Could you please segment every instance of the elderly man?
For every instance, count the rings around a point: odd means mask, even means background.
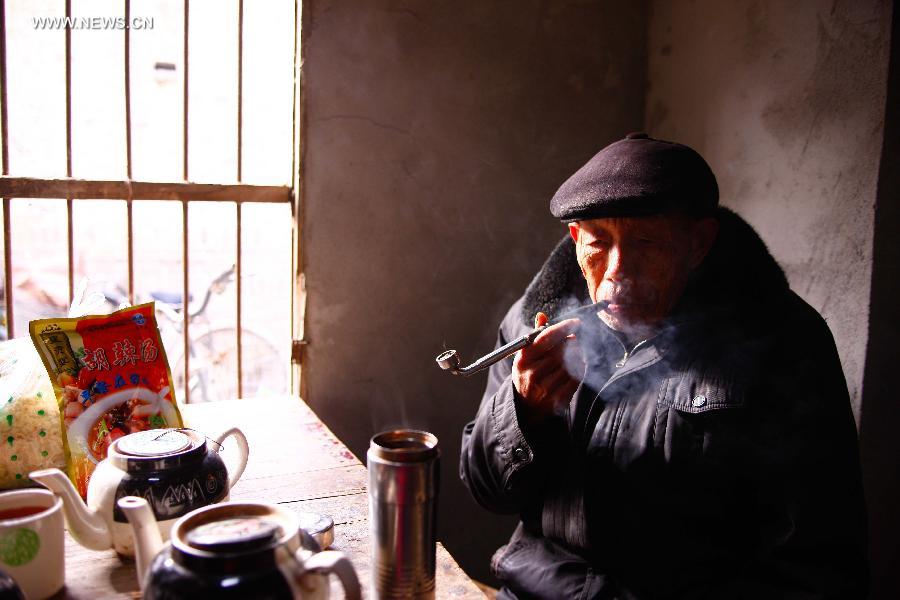
[[[605,299],[610,305],[596,317],[564,321],[546,328],[529,347],[492,367],[480,409],[463,434],[460,474],[477,501],[491,511],[520,514],[521,521],[508,543],[496,552],[491,566],[504,583],[500,598],[863,598],[866,592],[865,522],[853,415],[835,344],[823,319],[788,287],[785,276],[752,228],[733,213],[718,207],[718,184],[704,159],[687,146],[633,134],[601,150],[560,188],[551,201],[551,213],[568,225],[568,233],[499,326],[500,345],[574,307]]]

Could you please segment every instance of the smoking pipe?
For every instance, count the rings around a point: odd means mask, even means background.
[[[593,304],[581,307],[563,314],[544,325],[533,330],[498,348],[465,367],[461,367],[461,361],[456,350],[448,350],[437,356],[435,360],[442,369],[449,371],[455,375],[469,376],[485,369],[533,343],[536,337],[547,327],[569,319],[577,318],[606,309],[610,303],[604,300]]]

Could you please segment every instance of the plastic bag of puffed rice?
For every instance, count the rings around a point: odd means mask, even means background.
[[[50,467],[65,468],[66,463],[62,439],[59,412],[53,388],[43,364],[30,339],[19,338],[0,343],[0,489],[19,487],[33,484],[27,475],[32,471]]]

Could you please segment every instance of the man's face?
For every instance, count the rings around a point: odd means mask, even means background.
[[[715,219],[696,220],[679,216],[666,215],[636,218],[608,218],[588,220],[569,224],[569,231],[575,242],[578,262],[587,282],[589,293],[594,301],[606,300],[611,304],[599,316],[609,327],[630,337],[646,337],[660,321],[668,315],[683,293],[690,272],[699,265],[714,240],[717,227]]]

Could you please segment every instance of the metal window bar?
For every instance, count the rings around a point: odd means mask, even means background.
[[[307,4],[301,4],[299,0],[294,0],[294,24],[293,57],[294,73],[292,126],[292,191],[291,206],[294,223],[292,238],[292,259],[290,276],[293,282],[290,307],[292,341],[290,375],[290,392],[305,396],[304,391],[301,387],[302,348],[305,343],[304,327],[305,323],[305,294],[302,271],[303,265],[300,238],[302,234],[301,170],[302,166],[299,142],[305,115],[301,84],[301,25],[303,21],[303,10]]]
[[[9,172],[8,148],[7,73],[6,24],[6,5],[5,0],[0,0],[0,127],[2,131],[0,138],[0,144],[2,151],[2,176],[7,176]],[[4,280],[6,301],[7,336],[11,339],[15,335],[14,320],[12,283],[11,234],[10,197],[6,194],[2,193],[3,211],[4,247]]]
[[[0,149],[2,153],[2,174],[0,178],[0,197],[3,203],[4,250],[7,332],[9,338],[14,337],[14,296],[12,282],[12,234],[10,207],[12,198],[65,199],[67,224],[67,264],[69,301],[73,299],[74,275],[73,199],[125,199],[127,208],[128,280],[128,300],[134,301],[133,200],[179,200],[182,204],[183,305],[184,317],[183,323],[185,403],[190,401],[189,371],[190,347],[188,305],[190,276],[189,261],[189,203],[193,201],[210,201],[233,200],[236,206],[237,360],[238,396],[243,394],[242,329],[242,207],[244,203],[291,203],[292,208],[296,206],[295,189],[287,186],[250,185],[242,183],[243,95],[243,58],[244,8],[243,0],[238,1],[237,184],[198,184],[189,182],[189,46],[190,2],[184,1],[183,47],[183,182],[158,183],[134,181],[132,177],[132,139],[130,59],[131,44],[129,28],[124,28],[124,47],[126,163],[126,177],[124,181],[79,180],[73,177],[72,162],[71,68],[71,28],[65,28],[65,83],[66,179],[47,179],[10,176],[8,158],[7,66],[6,1],[0,0]],[[131,1],[124,0],[125,20],[130,23]],[[295,31],[294,53],[295,69],[298,56],[298,31]],[[71,19],[71,0],[65,0],[65,16]],[[299,30],[299,6],[295,1],[295,14]],[[298,158],[294,155],[293,166],[296,171]],[[295,146],[298,127],[295,122]],[[298,185],[295,172],[293,184]],[[292,328],[294,318],[292,297]]]
[[[189,214],[188,199],[182,199],[183,262],[183,288],[182,295],[183,317],[184,396],[184,403],[190,403],[190,381],[189,292]],[[183,178],[184,182],[189,182],[189,36],[189,0],[184,0],[183,35]],[[238,365],[239,372],[242,365]]]
[[[130,27],[125,27],[124,32],[124,85],[125,107],[126,157],[126,181],[130,182],[132,178],[132,157],[131,102],[130,59]],[[133,201],[131,189],[129,184],[126,200],[127,242],[127,271],[128,283],[127,287],[129,303],[134,304],[134,258],[133,235]],[[125,23],[131,23],[130,17],[131,13],[131,0],[124,0]]]
[[[65,95],[66,139],[66,175],[68,179],[73,176],[72,165],[72,137],[71,100],[71,28],[65,28]],[[74,207],[71,195],[66,194],[67,241],[67,268],[68,298],[70,307],[74,297]],[[65,0],[65,19],[71,19],[71,0]]]
[[[292,196],[292,188],[285,186],[245,184],[204,184],[185,182],[165,183],[134,181],[113,181],[70,179],[44,179],[24,177],[0,176],[0,194],[12,198],[44,198],[48,199],[65,198],[68,193],[74,199],[99,199],[112,200],[126,198],[130,189],[133,200],[188,200],[192,202],[233,200],[238,196],[241,203],[289,203]]]
[[[236,269],[235,273],[236,285],[236,315],[237,380],[238,398],[243,396],[242,342],[242,206],[240,202],[236,202]],[[237,77],[237,159],[236,163],[237,175],[236,179],[239,184],[242,180],[242,168],[243,156],[242,152],[243,122],[243,33],[244,5],[243,0],[239,0],[238,7],[238,54]]]

